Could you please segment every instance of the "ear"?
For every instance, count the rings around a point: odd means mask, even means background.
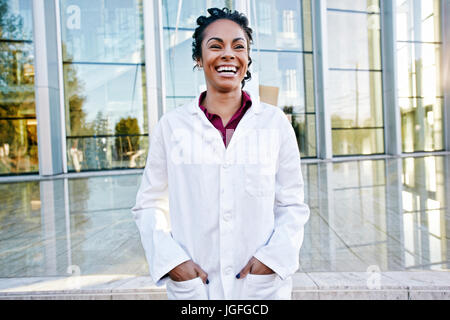
[[[201,59],[197,59],[196,64],[197,62],[197,67],[200,68],[204,67],[202,65]]]

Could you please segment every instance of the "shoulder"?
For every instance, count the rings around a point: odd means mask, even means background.
[[[259,104],[260,111],[264,118],[267,118],[278,123],[280,125],[284,127],[288,124],[290,124],[288,119],[286,115],[283,110],[279,107],[267,103],[261,102]]]
[[[195,103],[195,99],[173,109],[168,111],[162,115],[158,122],[160,126],[166,126],[181,121],[183,122],[187,120],[192,113],[193,107]]]

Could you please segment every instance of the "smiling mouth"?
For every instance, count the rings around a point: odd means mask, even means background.
[[[219,66],[221,67],[217,67],[216,70],[218,73],[226,75],[226,74],[231,75],[235,75],[237,73],[238,69],[237,67],[231,66]]]

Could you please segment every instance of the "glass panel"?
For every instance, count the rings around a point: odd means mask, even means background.
[[[136,119],[140,133],[148,133],[144,94],[145,90],[145,72],[144,67],[137,65],[112,66],[108,65],[79,65],[69,64],[64,66],[66,95],[66,103],[70,109],[66,127],[68,136],[92,135],[99,135],[112,134],[116,125],[123,119],[132,118]],[[82,86],[76,79],[83,79]],[[70,78],[72,74],[77,76]]]
[[[139,63],[144,61],[144,51],[142,15],[142,1],[135,0],[109,1],[71,0],[62,0],[61,12],[62,34],[64,40],[63,61],[102,62],[120,62]]]
[[[380,154],[384,153],[384,128],[379,129],[333,129],[332,133],[333,149],[333,153],[335,156],[348,155],[359,155]]]
[[[146,154],[148,147],[148,135],[133,134],[133,132],[138,132],[138,130],[133,130],[135,127],[134,119],[127,119],[116,127],[114,135],[97,137],[76,137],[67,139],[68,167],[70,171],[96,170],[126,168],[141,168],[145,166]]]
[[[0,39],[17,40],[24,40],[33,41],[33,36],[32,31],[33,26],[32,13],[32,0],[0,0]]]
[[[343,71],[329,71],[328,102],[331,107],[332,115],[332,128],[338,128],[376,127],[383,127],[383,122],[381,72],[365,72]]]
[[[37,137],[37,121],[33,119],[7,120],[0,118],[0,174],[35,172],[39,170],[38,160]]]
[[[175,36],[174,30],[169,30],[165,29],[164,34],[165,59],[166,69],[165,67],[166,77],[166,88],[167,96],[173,97],[188,96],[196,96],[205,90],[205,82],[203,72],[202,70],[192,70],[195,64],[192,58],[192,39],[193,31],[183,31],[179,30]],[[182,77],[178,76],[181,74],[183,75]]]
[[[444,150],[443,117],[443,96],[441,78],[441,54],[442,46],[439,42],[441,38],[440,33],[440,1],[431,0],[423,1],[397,0],[397,59],[398,99],[401,111],[402,121],[403,152],[435,151]]]
[[[312,26],[312,15],[311,0],[302,0],[303,26],[303,43],[304,51],[313,51],[312,39],[313,35]]]
[[[328,0],[327,16],[328,20],[328,52],[329,72],[327,92],[329,105],[331,106],[333,151],[335,156],[344,155],[355,155],[384,153],[383,128],[384,124],[383,113],[380,31],[380,14],[367,12],[379,12],[379,1],[336,1]]]
[[[315,115],[311,115],[302,113],[299,114],[290,112],[293,110],[288,106],[284,111],[288,119],[291,123],[295,132],[299,147],[300,152],[302,158],[306,157],[310,158],[312,157],[316,157],[316,120]]]
[[[398,92],[400,98],[417,97],[422,97],[428,100],[435,100],[436,97],[442,96],[440,74],[441,46],[436,44],[418,43],[411,43],[397,42]]]
[[[304,82],[303,71],[303,55],[299,53],[283,52],[264,52],[258,53],[254,52],[253,54],[255,60],[260,60],[263,67],[260,71],[259,76],[259,84],[262,86],[275,87],[279,90],[277,106],[284,107],[293,107],[293,113],[301,113],[305,112]]]
[[[99,1],[92,5],[87,1],[77,1],[63,0],[61,8],[62,15],[65,99],[66,113],[67,153],[69,170],[95,170],[119,168],[136,168],[144,167],[147,147],[148,119],[146,104],[146,88],[143,39],[143,15],[142,1],[135,0],[117,1]]]
[[[350,10],[370,12],[379,12],[380,9],[379,0],[327,0],[327,7],[329,8],[345,10]]]
[[[34,50],[33,46],[31,1],[24,0],[20,1],[14,0],[10,1],[0,1],[0,174],[13,174],[35,172],[39,170],[38,160],[37,139],[34,80]]]
[[[441,42],[440,27],[440,0],[415,1],[413,0],[396,0],[397,40],[402,41]]]
[[[252,2],[255,6],[251,8],[252,19],[256,19],[257,23],[253,28],[255,32],[255,44],[253,48],[252,57],[257,67],[259,82],[259,87],[261,99],[282,108],[290,120],[296,133],[300,151],[302,157],[316,157],[316,127],[315,118],[314,75],[312,47],[311,0],[295,1],[283,1],[265,0]],[[268,98],[273,95],[273,91],[278,93],[275,99]],[[299,52],[303,50],[311,51],[309,53]]]
[[[208,15],[207,9],[215,7],[220,8],[226,7],[230,8],[234,7],[233,1],[225,0],[195,0],[183,1],[163,0],[163,25],[166,27],[175,28],[178,20],[178,28],[195,28],[197,18],[201,15]]]
[[[444,149],[443,142],[443,123],[442,114],[443,116],[442,99],[437,98],[433,100],[420,98],[402,98],[398,100],[401,112],[402,124],[402,143],[404,152],[431,151],[439,151]]]
[[[302,50],[302,27],[301,2],[289,0],[259,0],[255,1],[256,9],[257,24],[254,28],[254,39],[255,47],[262,49]],[[255,14],[255,8],[252,8],[252,14]]]
[[[328,42],[329,68],[336,68],[363,69],[377,70],[381,70],[380,37],[380,16],[377,14],[360,14],[341,12],[328,11]]]

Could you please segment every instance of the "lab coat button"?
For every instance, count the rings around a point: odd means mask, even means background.
[[[225,273],[228,275],[232,273],[233,272],[233,268],[232,267],[228,267],[225,269]]]
[[[231,213],[232,212],[228,211],[224,213],[223,218],[225,221],[229,221],[231,218]]]

